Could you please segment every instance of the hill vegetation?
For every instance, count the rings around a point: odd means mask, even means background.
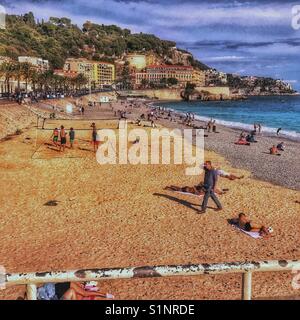
[[[49,61],[53,68],[61,68],[64,62],[67,57],[83,57],[95,60],[111,61],[121,56],[125,53],[138,52],[152,52],[163,58],[170,58],[171,54],[171,49],[177,44],[174,42],[160,39],[154,35],[141,33],[137,34],[132,34],[130,30],[121,28],[115,25],[101,25],[90,22],[85,22],[81,29],[68,18],[58,18],[52,17],[47,21],[36,21],[34,14],[30,12],[23,15],[7,15],[6,30],[0,30],[0,55],[8,56],[14,59],[21,55],[38,56]],[[200,69],[208,69],[205,65],[191,57],[189,63]]]

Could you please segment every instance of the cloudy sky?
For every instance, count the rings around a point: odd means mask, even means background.
[[[294,1],[259,0],[255,1],[195,0],[66,0],[0,0],[0,4],[4,5],[8,13],[24,13],[32,10],[37,18],[42,18],[67,16],[80,25],[87,20],[105,24],[116,24],[130,29],[134,32],[145,32],[155,34],[162,38],[176,41],[179,47],[189,50],[200,60],[207,64],[223,71],[244,74],[270,76],[291,82],[296,89],[300,90],[300,29],[296,30],[292,29],[293,6],[300,5],[300,0]]]

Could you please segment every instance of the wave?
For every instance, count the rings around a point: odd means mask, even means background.
[[[216,122],[216,124],[217,124],[235,129],[239,129],[247,131],[249,131],[253,130],[253,124],[246,124],[246,123],[230,121],[213,118]],[[283,136],[291,140],[300,141],[300,133],[293,131],[285,130],[281,130],[280,132],[280,136]],[[261,131],[265,134],[272,136],[277,136],[277,132],[278,128],[269,127],[267,126],[263,126]],[[212,119],[212,117],[200,116],[195,114],[195,119],[203,122],[207,122]],[[169,110],[174,113],[182,115],[186,115],[187,111],[182,111],[171,108],[168,107],[167,110]],[[160,106],[157,106],[157,105],[152,106],[156,108]]]
[[[253,124],[247,124],[239,122],[229,121],[217,119],[213,119],[215,120],[217,124],[228,127],[236,129],[240,129],[242,130],[249,131],[253,130]],[[286,136],[287,138],[295,140],[300,141],[300,133],[293,131],[283,130],[279,132],[281,136]],[[273,135],[277,136],[277,132],[278,128],[269,127],[267,126],[263,126],[262,128],[262,132],[269,135],[273,136]],[[206,122],[210,120],[212,118],[201,116],[195,115],[195,119],[197,120]]]

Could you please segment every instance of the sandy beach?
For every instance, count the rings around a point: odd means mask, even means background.
[[[88,107],[84,117],[75,114],[72,120],[46,120],[46,130],[36,130],[34,119],[21,134],[0,143],[1,203],[0,248],[1,262],[8,272],[21,272],[63,270],[83,268],[107,268],[152,265],[295,259],[300,258],[300,205],[295,201],[300,201],[299,188],[299,143],[286,141],[287,149],[282,157],[272,157],[265,153],[275,140],[271,137],[258,137],[259,143],[250,147],[233,145],[238,132],[230,128],[218,127],[219,134],[211,133],[205,141],[205,159],[217,163],[225,170],[238,175],[244,175],[245,179],[233,181],[220,177],[220,188],[228,188],[229,192],[219,197],[225,209],[219,213],[209,208],[206,214],[199,214],[201,199],[164,190],[167,185],[192,186],[202,181],[203,176],[185,176],[185,165],[99,165],[92,150],[90,126],[92,118],[109,120],[95,120],[98,128],[109,128],[117,131],[118,121],[113,113],[122,107],[119,103],[100,107],[97,111]],[[100,287],[105,291],[113,293],[117,299],[241,299],[241,274],[176,278],[119,280],[101,282]],[[293,289],[291,283],[294,273],[275,273],[253,274],[253,298],[299,297],[299,293]],[[245,212],[255,221],[272,227],[274,231],[272,238],[255,240],[230,226],[226,220],[237,216],[238,212]],[[50,145],[51,129],[62,124],[67,128],[74,126],[77,136],[74,150],[68,149],[62,154]],[[14,299],[24,294],[24,286],[0,291],[0,299]],[[134,119],[147,109],[141,108],[127,108],[129,118]],[[159,124],[167,127],[178,126],[175,122],[160,119]],[[46,206],[47,201],[57,200],[57,206]],[[56,104],[63,108],[63,103],[59,100]],[[128,128],[137,128],[131,123]]]

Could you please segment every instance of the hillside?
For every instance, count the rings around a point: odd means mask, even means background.
[[[160,39],[154,35],[141,33],[137,34],[132,34],[130,30],[121,28],[114,25],[105,26],[87,22],[80,28],[67,18],[57,18],[53,17],[46,21],[37,21],[31,12],[21,16],[11,15],[7,15],[7,24],[5,30],[0,30],[0,55],[8,56],[14,59],[21,55],[38,56],[48,60],[53,68],[61,68],[64,62],[67,57],[85,57],[90,59],[111,61],[116,58],[121,57],[124,53],[137,52],[147,52],[151,51],[167,61],[172,61],[172,49],[177,44],[174,42]],[[201,69],[206,69],[209,67],[194,59],[192,54],[187,63]]]

